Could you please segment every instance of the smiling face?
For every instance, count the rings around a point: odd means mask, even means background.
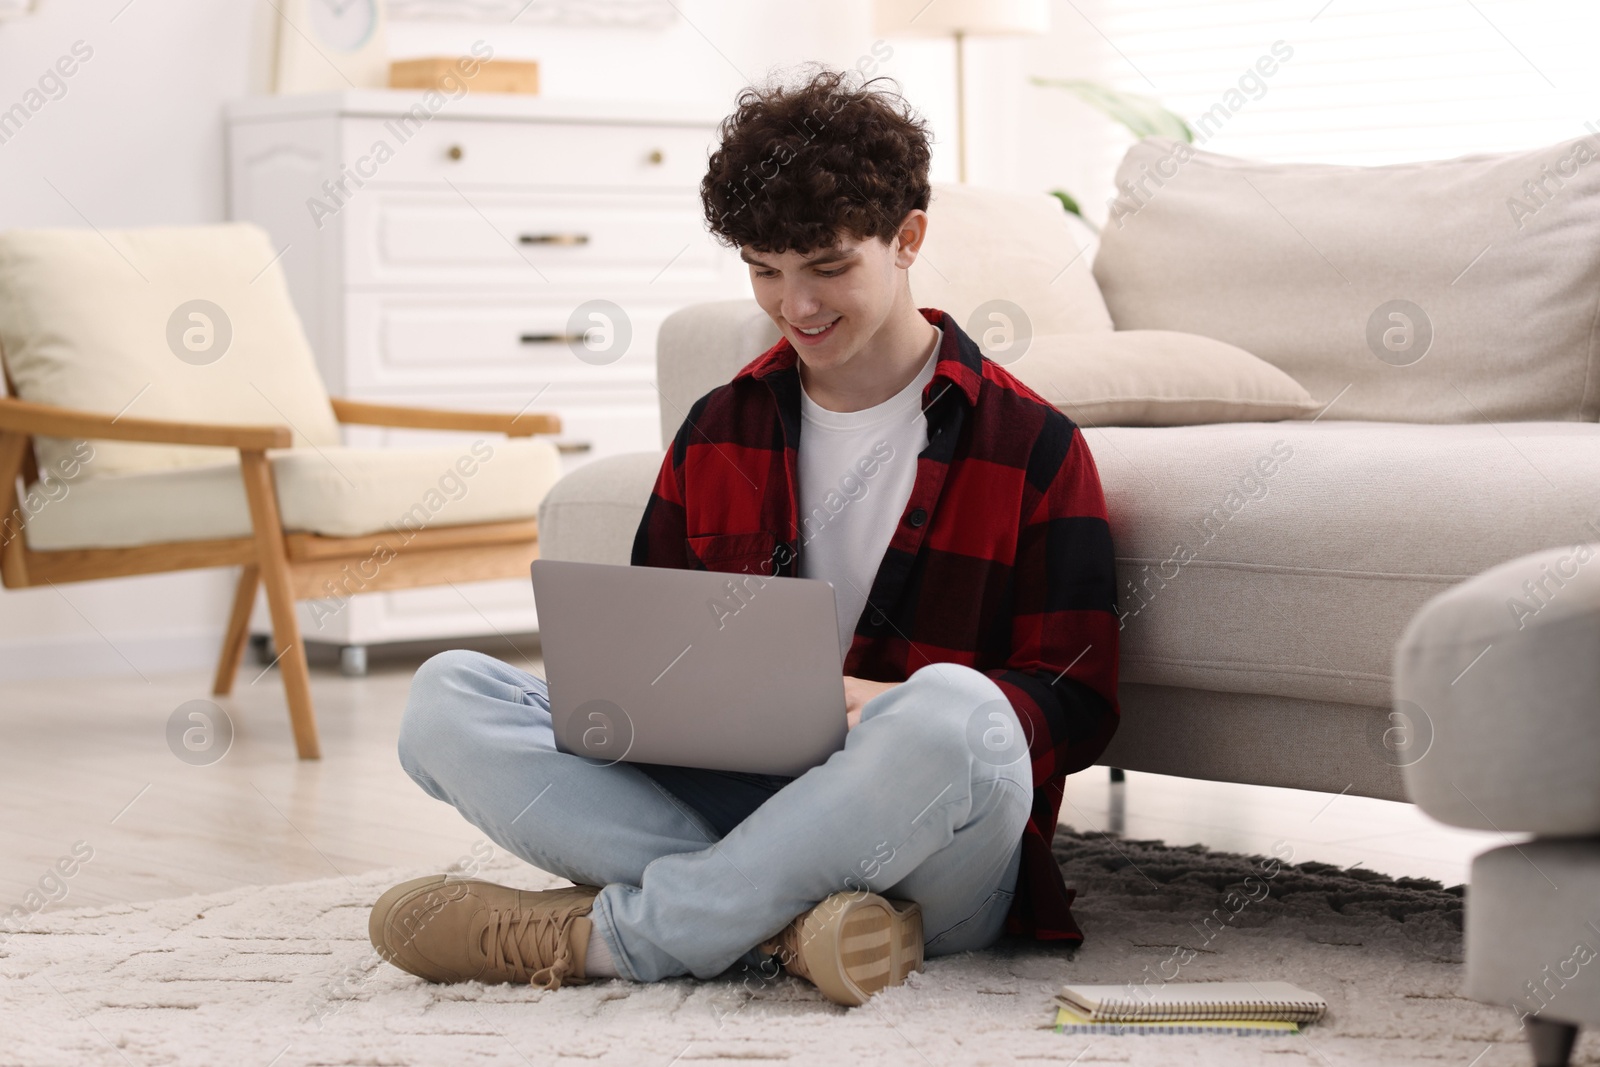
[[[831,247],[807,252],[764,253],[747,246],[741,248],[741,257],[749,266],[752,287],[756,300],[789,341],[806,367],[815,372],[838,371],[903,325],[908,309],[914,314],[906,272],[915,260],[926,229],[927,213],[915,209],[907,215],[893,241],[840,234]]]

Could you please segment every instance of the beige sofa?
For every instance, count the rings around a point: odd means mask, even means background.
[[[1511,558],[1600,536],[1600,161],[1574,142],[1531,153],[1369,169],[1242,162],[1153,139],[1133,147],[1119,171],[1120,200],[1090,269],[1066,226],[1039,215],[1038,199],[939,187],[925,257],[911,273],[917,303],[945,308],[963,323],[985,300],[1014,300],[1040,335],[1162,329],[1206,335],[1238,346],[1291,375],[1321,404],[1295,419],[1184,425],[1101,425],[1079,418],[1105,487],[1118,563],[1122,631],[1121,724],[1104,763],[1175,775],[1406,799],[1400,768],[1423,750],[1390,705],[1394,642],[1422,603],[1454,584]],[[624,563],[661,453],[607,457],[569,474],[544,498],[539,519],[545,555]],[[664,446],[698,397],[778,339],[753,300],[688,307],[665,321],[657,344]]]

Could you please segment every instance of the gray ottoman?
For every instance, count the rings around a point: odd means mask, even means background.
[[[1539,1067],[1565,1064],[1580,1024],[1600,1025],[1600,545],[1584,544],[1534,554],[1498,566],[1443,593],[1424,605],[1402,635],[1395,653],[1393,721],[1409,796],[1425,811],[1446,824],[1506,834],[1507,845],[1476,857],[1468,890],[1466,936],[1467,996],[1511,1009],[1529,1035]]]

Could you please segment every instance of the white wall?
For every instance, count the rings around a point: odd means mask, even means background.
[[[263,0],[41,0],[32,17],[0,23],[0,109],[10,108],[77,42],[93,53],[66,82],[65,94],[46,103],[0,151],[0,227],[210,223],[225,218],[222,106],[229,99],[266,88],[276,14]],[[869,0],[679,0],[682,18],[665,30],[608,29],[423,22],[390,24],[390,53],[397,57],[459,53],[482,37],[503,57],[539,59],[544,95],[567,98],[711,100],[729,107],[741,86],[807,60],[852,67],[874,44]],[[232,572],[204,572],[0,593],[0,678],[61,673],[148,674],[207,665],[215,655],[231,592]],[[1021,189],[1086,188],[1104,178],[1102,154],[1073,147],[1104,136],[1104,122],[1064,96],[1026,85],[1027,73],[1068,74],[1093,54],[1066,4],[1058,3],[1056,34],[1033,40],[973,40],[968,47],[970,175],[973,182]],[[936,181],[955,178],[953,44],[946,39],[896,39],[880,73],[896,78],[933,127]]]
[[[184,0],[138,0],[118,14],[127,0],[40,0],[34,16],[0,24],[0,110],[15,104],[79,40],[93,53],[66,82],[66,94],[47,103],[0,150],[0,226],[115,226],[216,221],[224,214],[223,147],[220,102],[246,92],[254,73],[265,69],[253,46],[251,4]],[[231,573],[209,570],[184,575],[0,592],[0,678],[59,673],[148,674],[208,662],[215,654],[229,601]]]

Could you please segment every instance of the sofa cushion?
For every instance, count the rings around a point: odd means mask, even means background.
[[[1117,331],[1034,337],[1021,357],[1005,364],[1008,370],[1078,423],[1085,426],[1171,426],[1234,421],[1269,421],[1313,414],[1322,406],[1288,375],[1239,348],[1204,336],[1168,331]]]
[[[663,321],[657,336],[658,395],[663,449],[668,448],[694,403],[709,391],[731,380],[740,369],[780,340],[780,330],[752,298],[692,304],[672,313]]]
[[[660,453],[636,452],[601,458],[585,464],[561,479],[541,502],[539,514],[540,550],[542,558],[621,565],[630,564],[633,540],[664,458]]]
[[[1393,647],[1411,618],[1428,599],[1475,573],[1538,549],[1574,543],[1600,535],[1600,424],[1564,423],[1435,427],[1319,420],[1168,427],[1083,427],[1105,491],[1117,560],[1123,683],[1382,708],[1390,705]],[[551,558],[623,563],[662,459],[660,453],[639,453],[593,462],[569,474],[552,490],[541,511],[541,551]],[[1380,731],[1369,739],[1372,759],[1389,759]]]
[[[1472,574],[1533,551],[1596,538],[1600,522],[1600,425],[1584,423],[1424,426],[1319,420],[1161,428],[1084,429],[1104,487],[1118,562],[1123,681],[1380,706],[1390,704],[1393,644],[1423,602]]]
[[[1186,330],[1231,342],[1281,368],[1321,400],[1338,398],[1326,418],[1444,423],[1516,420],[1596,420],[1600,408],[1600,135],[1523,153],[1374,167],[1250,162],[1154,138],[1130,148],[1117,173],[1122,192],[1104,229],[1094,272],[1118,329]]]
[[[921,253],[908,274],[917,306],[943,309],[977,337],[990,328],[1011,331],[1011,337],[1111,331],[1111,320],[1068,216],[1054,197],[935,182],[929,208],[929,228]],[[702,303],[681,309],[662,322],[657,342],[662,444],[667,447],[695,401],[780,340],[781,332],[752,299]]]
[[[270,453],[284,529],[334,536],[534,518],[541,499],[560,474],[560,457],[553,443],[545,439],[483,440],[456,446],[406,449],[360,448],[287,449]],[[66,481],[32,494],[41,502],[24,527],[29,548],[40,550],[131,546],[150,543],[248,537],[253,529],[237,462]]]
[[[929,207],[929,229],[917,260],[908,271],[913,300],[920,307],[936,307],[949,313],[976,338],[992,325],[1033,335],[1111,331],[1111,319],[1090,268],[1089,258],[1077,243],[1072,223],[1057,199],[1042,193],[1025,194],[966,185],[935,183]]]
[[[303,330],[290,299],[279,253],[263,230],[253,224],[231,224],[96,231],[89,229],[13,230],[0,234],[0,350],[22,400],[106,414],[218,423],[289,426],[297,446],[339,444],[339,429]],[[213,465],[238,455],[235,450],[106,440],[96,442],[87,477]],[[51,469],[71,454],[78,443],[39,437],[35,446],[40,465]]]
[[[1559,836],[1600,835],[1600,654],[1600,544],[1592,544],[1600,530],[1590,530],[1586,537],[1495,566],[1429,600],[1406,627],[1394,653],[1395,711],[1406,718],[1398,723],[1427,742],[1404,767],[1410,797],[1434,818],[1460,827]]]

